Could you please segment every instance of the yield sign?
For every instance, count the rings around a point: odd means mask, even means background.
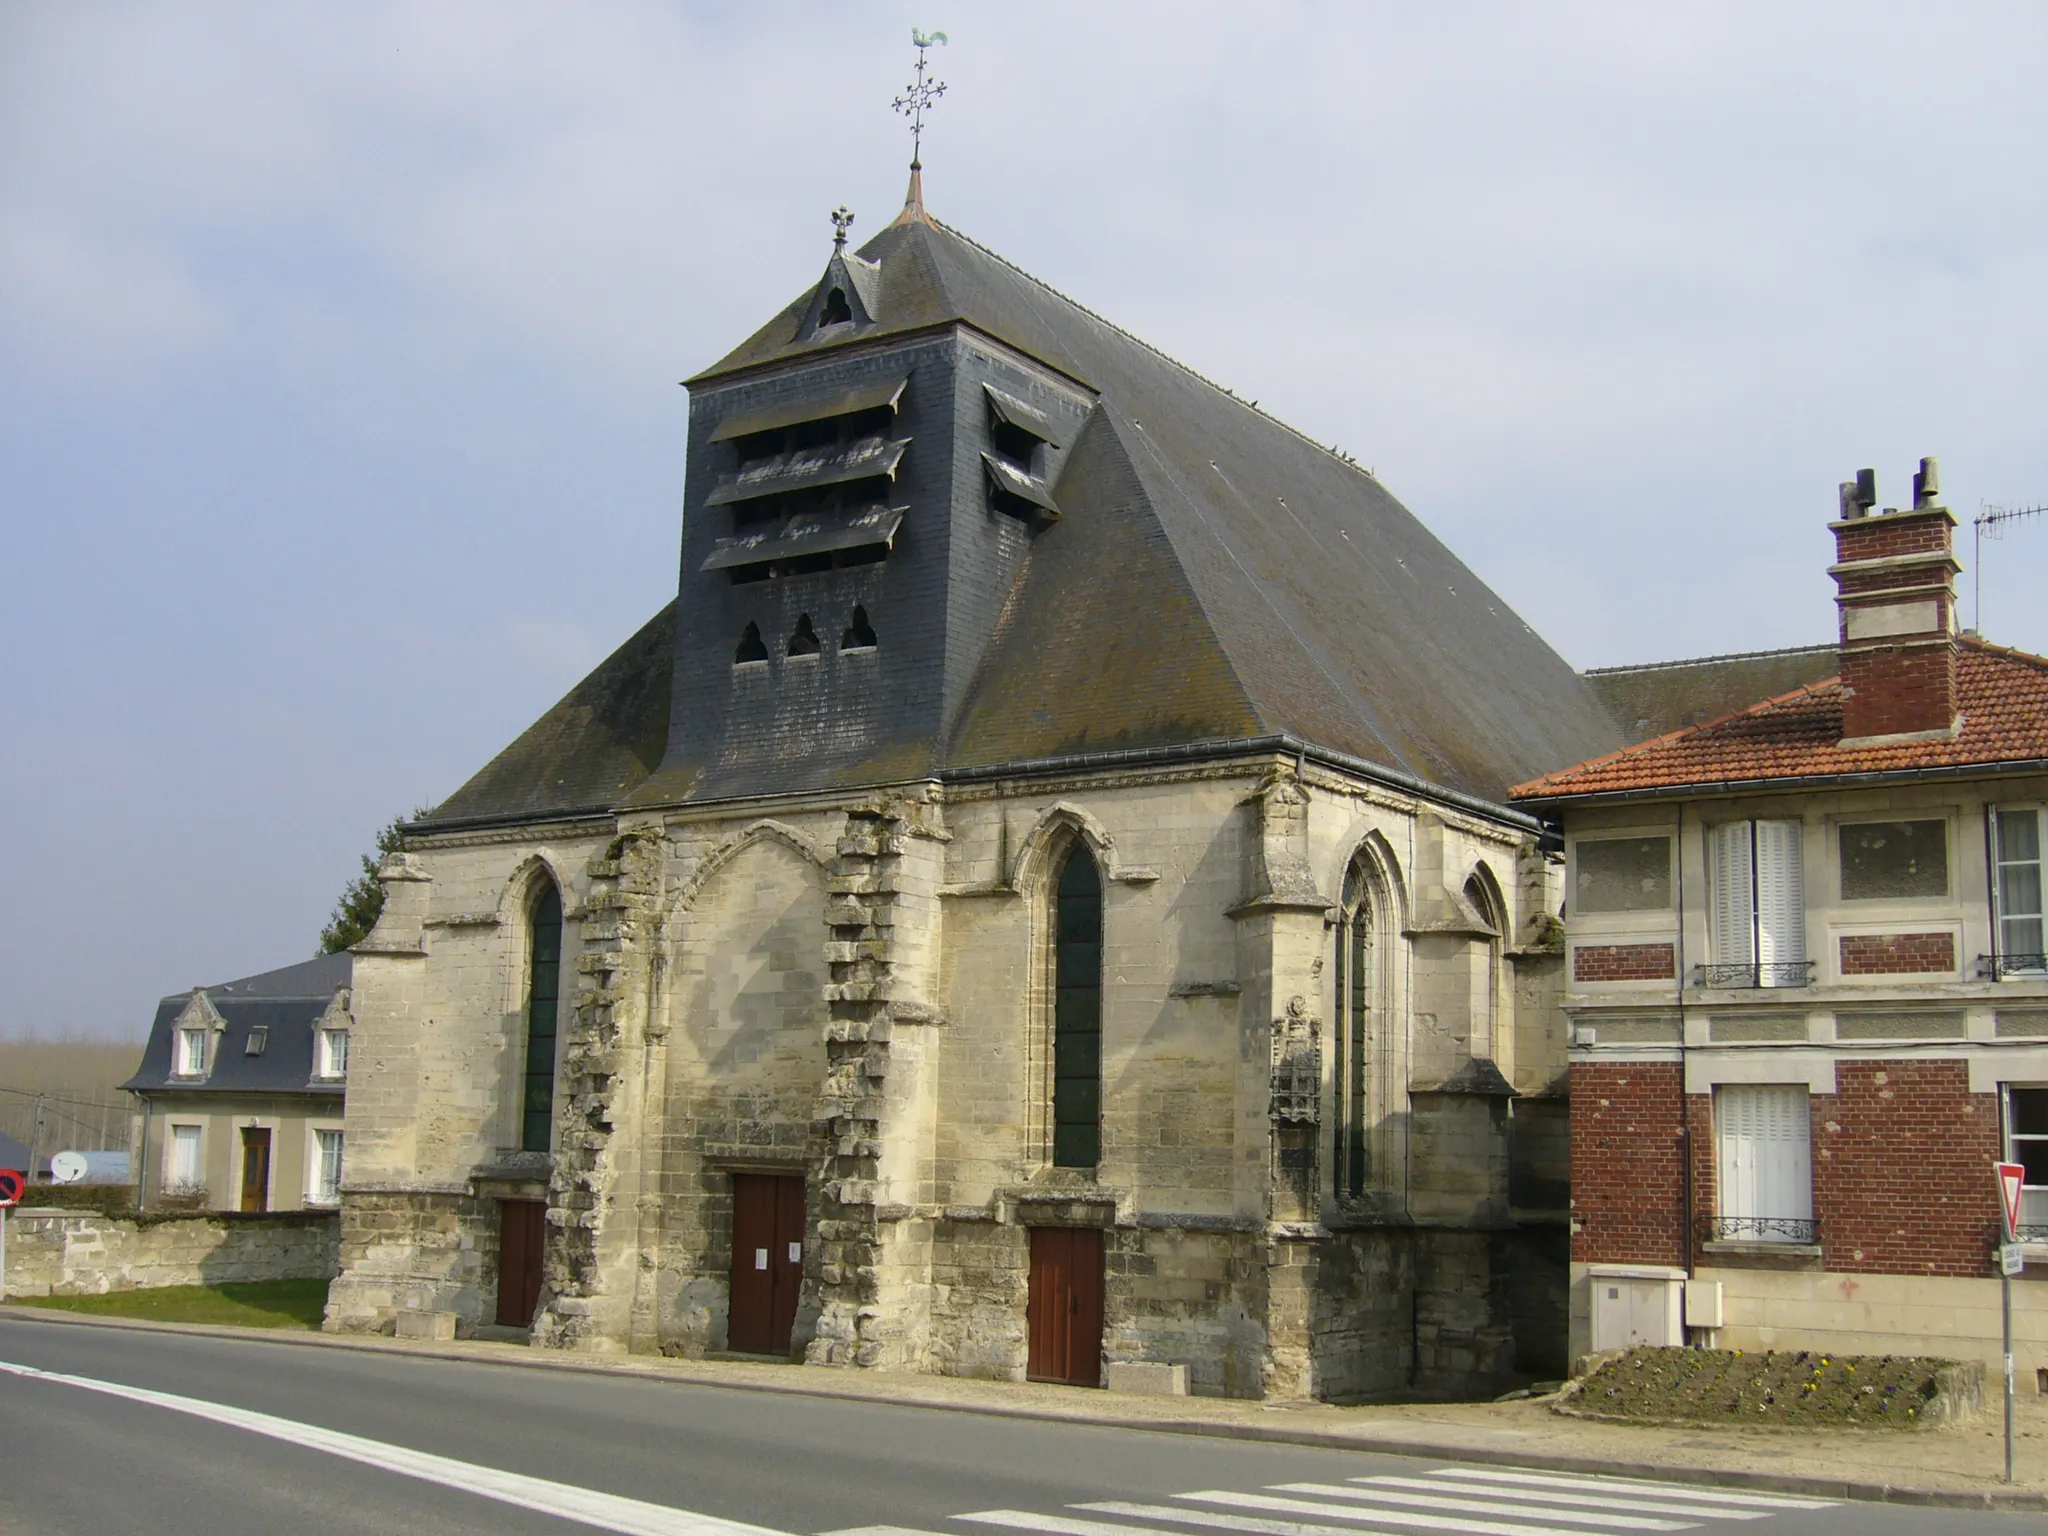
[[[2025,1170],[2022,1164],[2001,1162],[1995,1165],[1999,1185],[2007,1240],[2015,1239],[2020,1223],[2020,1211]]]

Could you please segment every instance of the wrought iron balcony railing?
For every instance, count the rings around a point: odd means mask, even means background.
[[[1819,1239],[1819,1222],[1814,1219],[1763,1217],[1714,1217],[1709,1224],[1711,1240],[1780,1243],[1791,1245],[1815,1245]]]
[[[2048,977],[2048,955],[2019,953],[2015,954],[1987,955],[1978,957],[1979,974],[1987,979],[1998,980],[2014,977],[2026,977],[2037,978]]]
[[[1727,964],[1701,964],[1694,967],[1694,986],[1701,988],[1733,989],[1802,987],[1811,985],[1816,962],[1809,960]]]

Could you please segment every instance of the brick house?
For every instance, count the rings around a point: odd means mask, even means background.
[[[2048,662],[1956,631],[1951,514],[1937,504],[1933,461],[1923,461],[1912,508],[1874,512],[1874,476],[1845,484],[1835,534],[1839,638],[1826,676],[1517,787],[1513,799],[1560,821],[1565,838],[1572,1163],[1572,1350],[1705,1337],[1726,1346],[1995,1355],[1999,1333],[1994,1161],[2025,1162],[2031,1262],[2019,1301],[2023,1360],[2048,1368],[2048,977],[2041,894],[2048,783]],[[1649,668],[1602,691],[1662,698],[1819,661],[1810,651],[1696,664],[1659,696]]]
[[[1504,803],[1508,785],[1621,740],[1596,694],[1372,476],[926,215],[916,179],[902,215],[859,251],[840,247],[784,311],[691,381],[678,599],[405,837],[377,929],[357,950],[342,1253],[326,1326],[339,1330],[523,1329],[541,1347],[773,1356],[1096,1386],[1123,1366],[1184,1367],[1196,1390],[1259,1398],[1474,1393],[1564,1363],[1566,1141],[1556,882],[1537,818]]]

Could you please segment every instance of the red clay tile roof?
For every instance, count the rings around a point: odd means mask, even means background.
[[[1967,639],[1959,643],[1957,682],[1961,728],[1952,740],[1852,748],[1841,748],[1843,705],[1840,677],[1829,678],[1714,720],[1676,731],[1517,786],[1508,793],[1514,800],[1543,800],[1644,790],[1933,768],[1949,768],[2048,759],[2048,659]]]

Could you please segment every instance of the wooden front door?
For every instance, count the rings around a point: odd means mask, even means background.
[[[736,1352],[787,1356],[789,1352],[801,1281],[805,1217],[805,1191],[802,1177],[735,1173],[733,1179],[733,1253],[727,1347]]]
[[[534,1200],[501,1200],[498,1292],[495,1323],[516,1328],[530,1328],[538,1304],[542,1282],[546,1203]]]
[[[270,1178],[271,1132],[267,1127],[244,1127],[241,1132],[242,1144],[242,1177],[240,1211],[258,1213],[267,1211]]]
[[[1102,1233],[1098,1229],[1041,1227],[1030,1229],[1030,1262],[1028,1304],[1028,1377],[1033,1380],[1097,1387],[1101,1382],[1104,1264]]]

